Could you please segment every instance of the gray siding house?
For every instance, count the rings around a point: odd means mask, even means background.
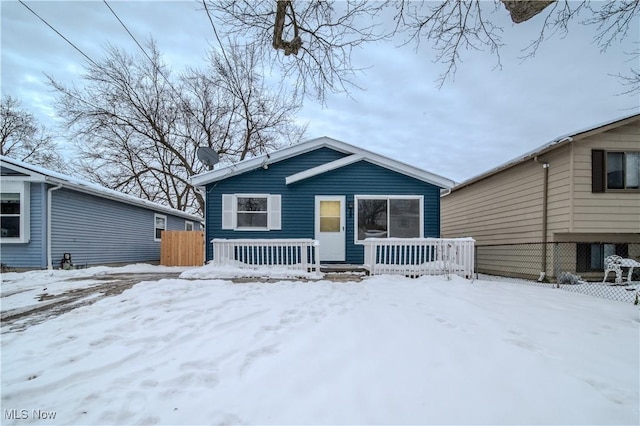
[[[22,162],[0,155],[0,197],[1,201],[0,222],[0,262],[8,267],[23,269],[33,269],[58,267],[65,253],[70,253],[73,263],[77,265],[99,265],[159,261],[161,234],[163,230],[200,230],[201,217],[134,197],[40,167]]]

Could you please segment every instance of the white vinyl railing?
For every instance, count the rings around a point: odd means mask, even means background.
[[[242,268],[277,267],[294,270],[301,270],[305,272],[320,272],[319,249],[319,241],[310,239],[213,239],[213,264],[217,266],[234,266]]]
[[[366,238],[364,242],[364,265],[369,271],[370,275],[392,274],[413,276],[428,275],[446,275],[455,274],[472,280],[474,271],[474,248],[475,240],[471,238],[444,239],[440,238]]]

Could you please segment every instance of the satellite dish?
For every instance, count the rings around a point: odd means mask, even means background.
[[[219,156],[217,152],[213,148],[207,147],[198,147],[197,152],[197,156],[200,162],[209,168],[209,170],[213,170],[215,164],[219,163]]]

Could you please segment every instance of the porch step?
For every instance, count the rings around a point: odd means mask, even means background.
[[[363,273],[368,274],[368,270],[361,265],[341,264],[320,264],[320,272],[325,273]]]

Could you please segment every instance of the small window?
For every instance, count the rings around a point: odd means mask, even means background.
[[[281,230],[281,196],[270,194],[222,194],[222,229],[232,229],[240,231],[258,231]]]
[[[422,197],[418,196],[356,196],[356,206],[357,210],[356,217],[357,241],[361,241],[367,238],[385,238],[389,237],[400,238],[417,238],[423,236],[423,220]]]
[[[161,236],[163,231],[166,230],[167,218],[165,215],[154,214],[154,240],[157,241],[161,241]]]
[[[236,198],[237,202],[237,208],[236,212],[237,216],[237,228],[267,228],[268,218],[268,196],[252,197],[242,197],[240,196]]]
[[[607,152],[606,157],[606,175],[607,189],[640,189],[640,152]]]
[[[189,221],[185,221],[185,231],[193,231],[194,229],[194,223]]]
[[[29,241],[29,183],[21,182],[3,182],[0,194],[0,238],[3,243],[25,243]]]

